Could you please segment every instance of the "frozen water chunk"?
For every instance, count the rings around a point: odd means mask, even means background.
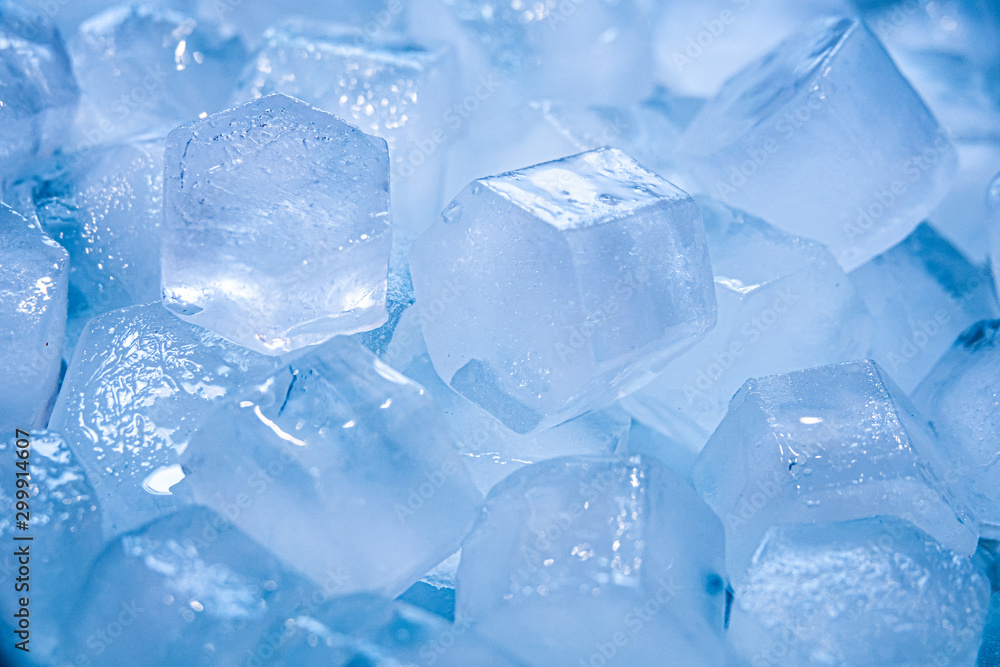
[[[274,628],[271,634],[280,647],[275,656],[265,663],[274,667],[327,667],[331,665],[438,665],[442,667],[467,667],[471,665],[510,666],[523,664],[498,647],[479,639],[468,623],[451,624],[436,616],[408,604],[368,595],[359,595],[335,599],[309,615],[303,614]],[[268,655],[264,645],[257,655]]]
[[[728,571],[733,582],[743,580],[755,552],[769,526],[782,523],[821,523],[884,515],[904,518],[930,533],[947,548],[965,556],[974,553],[979,535],[976,520],[945,484],[959,481],[940,459],[936,440],[898,387],[872,361],[857,361],[747,381],[733,399],[728,413],[703,450],[693,470],[694,485],[725,523]]]
[[[959,166],[953,186],[944,200],[930,215],[928,220],[931,225],[976,265],[985,265],[988,260],[992,227],[988,195],[990,184],[1000,167],[1000,141],[983,141],[979,142],[959,142],[955,144]],[[1000,128],[1000,119],[996,123]]]
[[[683,665],[719,664],[724,598],[723,562],[724,542],[722,524],[689,486],[652,458],[570,457],[538,463],[516,472],[492,490],[480,522],[464,542],[458,575],[456,619],[475,621],[478,631],[534,664],[585,664],[608,642],[622,664],[654,664],[653,655],[665,649]]]
[[[295,609],[314,592],[316,586],[284,568],[269,551],[246,536],[224,518],[204,508],[186,508],[113,540],[95,563],[66,630],[72,635],[66,652],[72,656],[82,655],[109,665],[135,665],[146,664],[202,666],[243,664],[259,639],[276,624],[292,616]]]
[[[157,303],[116,310],[96,318],[87,325],[66,375],[48,427],[61,432],[86,471],[101,501],[106,534],[110,536],[124,532],[190,502],[183,488],[169,488],[181,479],[178,454],[186,448],[192,433],[211,406],[252,380],[264,379],[279,367],[276,360],[233,344],[208,331],[179,320]]]
[[[652,56],[650,22],[642,3],[633,0],[560,3],[555,0],[546,0],[529,6],[493,0],[458,0],[449,4],[453,15],[476,40],[500,76],[511,81],[525,99],[556,98],[582,102],[615,103],[638,100],[652,87]]]
[[[330,572],[342,573],[341,593],[372,591],[397,596],[436,564],[455,551],[479,509],[481,500],[424,390],[378,360],[355,341],[341,336],[292,362],[291,366],[224,406],[202,425],[184,456],[185,483],[190,485],[198,502],[234,516],[234,522],[258,541],[271,546],[285,562],[319,582]]]
[[[61,355],[67,312],[69,258],[66,251],[42,232],[36,223],[30,223],[8,206],[0,203],[0,327],[0,366],[4,380],[0,388],[0,431],[5,437],[15,428],[40,428],[45,426],[58,385],[61,363]]]
[[[930,420],[936,432],[946,446],[950,464],[961,477],[963,484],[974,492],[973,504],[985,538],[1000,539],[1000,414],[997,407],[1000,401],[1000,320],[990,320],[974,324],[960,335],[951,348],[923,380],[913,394],[913,401]]]
[[[437,373],[455,390],[519,433],[541,430],[611,402],[645,384],[656,366],[685,348],[714,325],[716,307],[700,211],[686,194],[643,168],[617,149],[603,149],[497,176],[480,179],[467,186],[411,248],[411,269],[424,337]]]
[[[446,115],[454,103],[457,66],[451,48],[444,44],[421,45],[404,36],[388,33],[375,37],[341,26],[316,26],[315,21],[294,20],[285,22],[265,33],[265,41],[244,76],[236,97],[241,101],[277,92],[294,96],[359,126],[363,131],[386,139],[390,153],[393,224],[420,231],[429,224],[442,207],[444,164],[451,131]]]
[[[983,634],[983,640],[978,653],[978,667],[997,667],[1000,663],[1000,592],[993,592]]]
[[[223,108],[246,58],[246,51],[238,39],[222,37],[214,25],[168,9],[147,5],[130,5],[113,7],[87,20],[70,43],[70,51],[83,93],[77,118],[74,141],[77,146],[90,146],[153,131],[166,132],[180,124]]]
[[[670,363],[654,381],[621,402],[631,414],[697,454],[724,417],[731,397],[747,379],[868,357],[871,316],[835,259],[823,245],[785,234],[761,220],[712,200],[697,200],[703,214],[715,281],[718,315],[718,325],[692,349]]]
[[[956,167],[955,151],[927,108],[898,71],[878,41],[859,20],[831,19],[814,23],[781,44],[774,52],[735,75],[714,99],[708,102],[680,140],[678,151],[691,159],[692,169],[707,193],[756,215],[789,232],[824,242],[848,271],[902,240],[945,197]]]
[[[63,356],[68,360],[85,325],[92,317],[115,309],[153,301],[160,297],[160,264],[163,168],[163,139],[102,147],[62,157],[15,185],[15,201],[39,221],[44,231],[68,250],[70,255],[69,318]]]
[[[21,591],[29,598],[30,654],[41,662],[54,664],[53,653],[71,616],[71,603],[83,582],[87,566],[103,547],[100,512],[95,495],[81,467],[58,434],[41,432],[20,432],[0,444],[0,454],[9,464],[0,493],[0,537],[8,546],[0,564],[4,579],[13,591],[21,554],[27,554],[30,566],[29,588]],[[21,595],[2,596],[0,604],[4,619],[14,619],[20,607],[18,601]],[[19,493],[28,493],[29,512],[16,513],[16,501],[25,497]],[[14,521],[25,518],[28,526],[22,527]],[[27,459],[20,458],[15,452],[29,452]],[[12,660],[9,664],[21,664]]]
[[[591,412],[536,434],[521,435],[511,431],[485,412],[453,391],[438,377],[429,358],[420,328],[420,318],[415,309],[410,309],[403,316],[382,360],[425,388],[434,400],[476,485],[484,494],[503,478],[524,465],[557,457],[578,454],[611,454],[627,442],[630,421],[625,411],[612,409]]]
[[[62,38],[52,24],[40,14],[33,13],[8,2],[1,2],[0,7],[0,187],[5,178],[15,172],[25,160],[52,150],[62,141],[71,123],[79,96],[79,92]]]
[[[838,523],[771,527],[752,563],[746,582],[736,588],[729,632],[737,649],[754,664],[796,667],[804,665],[894,665],[917,667],[932,664],[974,664],[989,600],[989,584],[967,558],[946,551],[928,534],[893,516]]]
[[[993,286],[987,271],[973,266],[953,247],[928,225],[922,223],[907,239],[854,271],[849,276],[874,317],[873,356],[907,393],[911,392],[962,331],[978,320],[995,317],[998,312]]]
[[[327,341],[332,336],[370,330],[386,322],[386,284],[390,250],[388,154],[384,140],[366,134],[331,115],[285,95],[275,93],[171,132],[167,139],[165,181],[165,221],[162,273],[164,304],[183,318],[250,348],[272,355]]]

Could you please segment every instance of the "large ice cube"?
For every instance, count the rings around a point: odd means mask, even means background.
[[[55,149],[66,135],[80,95],[62,38],[50,21],[42,16],[5,1],[0,3],[0,185],[28,159]]]
[[[711,256],[719,313],[717,326],[691,350],[670,363],[654,381],[621,402],[641,422],[654,427],[697,454],[724,417],[731,397],[747,379],[868,357],[871,318],[863,302],[830,252],[820,244],[786,234],[761,220],[713,200],[699,199]]]
[[[569,457],[542,462],[517,471],[493,489],[480,522],[464,542],[458,576],[456,616],[459,622],[473,622],[481,635],[496,641],[532,664],[590,664],[590,657],[610,645],[611,656],[626,664],[654,664],[653,656],[666,651],[679,665],[721,664],[720,634],[723,623],[725,584],[723,577],[724,529],[693,489],[658,462],[649,458]]]
[[[31,223],[6,205],[0,203],[0,332],[0,370],[4,378],[0,391],[0,431],[5,437],[15,428],[40,428],[45,426],[58,385],[61,363],[61,353],[67,314],[69,258],[65,250],[42,232],[37,223]]]
[[[962,331],[978,320],[995,317],[998,311],[993,285],[987,269],[975,267],[929,225],[921,224],[913,233],[898,245],[851,272],[850,277],[874,317],[872,355],[907,393],[911,392]]]
[[[264,42],[245,74],[236,96],[241,101],[277,92],[294,96],[351,122],[364,131],[387,140],[391,162],[393,224],[419,231],[429,225],[442,206],[445,157],[452,133],[447,114],[454,103],[457,68],[451,48],[445,44],[420,45],[404,35],[389,33],[373,36],[342,26],[317,26],[314,21],[295,20],[281,23],[266,33]]]
[[[357,342],[341,336],[306,354],[259,386],[231,400],[202,424],[184,455],[182,465],[196,500],[233,517],[233,521],[256,540],[271,546],[285,562],[320,582],[328,571],[343,572],[342,592],[375,591],[390,595],[400,594],[433,566],[455,551],[479,510],[481,500],[424,390],[375,358]]]
[[[276,624],[288,619],[300,604],[311,597],[317,586],[285,568],[268,550],[247,537],[222,516],[196,506],[168,515],[112,541],[90,570],[87,583],[64,627],[71,636],[65,651],[79,665],[81,656],[94,664],[119,665],[243,665],[258,641]]]
[[[70,44],[73,66],[79,77],[82,96],[74,130],[74,146],[87,147],[154,131],[165,133],[177,125],[223,109],[246,58],[246,51],[239,39],[223,37],[215,25],[168,9],[151,5],[124,5],[110,8],[85,21]]]
[[[13,593],[0,599],[0,606],[4,619],[17,625],[21,597],[29,598],[29,635],[19,637],[12,634],[0,652],[1,658],[13,644],[27,638],[31,656],[40,662],[55,664],[53,653],[61,640],[71,615],[71,604],[84,580],[88,566],[104,545],[101,529],[101,514],[92,488],[86,479],[84,471],[58,434],[40,431],[8,433],[0,444],[0,454],[9,464],[0,488],[0,536],[7,545],[0,560],[0,579]],[[30,509],[19,512],[16,504],[22,500]],[[18,573],[21,565],[27,565],[28,574]],[[21,664],[11,659],[10,664]]]
[[[163,142],[156,140],[104,146],[59,157],[13,186],[16,204],[37,220],[48,234],[67,249],[70,255],[69,317],[63,355],[67,362],[84,327],[92,317],[115,309],[153,301],[160,297],[160,266],[163,166]]]
[[[745,583],[736,587],[729,632],[734,644],[750,664],[795,667],[806,665],[895,665],[913,667],[928,665],[974,665],[989,600],[989,584],[966,557],[946,551],[930,535],[895,517],[880,517],[839,523],[777,526],[770,529],[755,556]]]
[[[424,337],[436,371],[452,388],[519,433],[540,430],[616,400],[650,380],[650,371],[691,343],[715,324],[716,307],[700,212],[688,196],[615,149],[603,149],[472,182],[411,247],[411,269]]]
[[[1000,398],[1000,319],[978,322],[965,330],[919,385],[913,395],[914,402],[930,420],[935,431],[946,445],[950,463],[962,479],[962,484],[974,492],[973,504],[985,538],[1000,539]]]
[[[847,271],[901,241],[946,195],[956,167],[955,150],[927,108],[898,71],[879,42],[858,19],[829,19],[813,23],[734,76],[714,99],[708,102],[680,140],[678,151],[690,158],[693,170],[708,194],[761,217],[791,233],[819,240],[826,244]]]
[[[124,532],[190,502],[186,495],[170,487],[181,479],[178,454],[187,447],[192,432],[212,405],[252,380],[263,379],[279,367],[276,359],[239,347],[206,330],[177,319],[158,302],[114,311],[93,319],[85,329],[64,380],[49,427],[62,433],[91,480],[101,502],[106,533],[110,536]]]
[[[906,518],[958,554],[971,555],[977,547],[978,525],[963,501],[956,498],[947,484],[960,482],[939,458],[939,444],[901,391],[873,361],[858,361],[750,380],[734,396],[727,415],[701,453],[692,474],[697,489],[726,525],[728,573],[733,581],[743,581],[753,555],[769,527],[781,523],[822,523],[883,515]]]
[[[335,335],[370,330],[386,321],[386,280],[391,241],[389,221],[389,162],[385,140],[367,135],[333,116],[283,94],[272,94],[171,132],[167,139],[165,177],[165,220],[162,274],[164,304],[182,317],[254,350],[275,354],[322,342]]]

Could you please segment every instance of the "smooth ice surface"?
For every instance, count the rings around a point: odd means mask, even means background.
[[[628,439],[630,420],[622,409],[610,409],[591,412],[535,434],[518,434],[510,430],[480,408],[456,393],[439,378],[428,355],[420,327],[420,318],[415,309],[409,309],[403,316],[390,344],[382,357],[383,361],[418,383],[428,391],[450,432],[475,484],[484,494],[503,478],[525,465],[561,456],[610,454],[624,446]]]
[[[978,320],[997,316],[998,310],[994,289],[988,271],[973,265],[929,225],[921,224],[914,232],[898,245],[850,273],[850,278],[874,317],[872,355],[905,392],[911,392],[962,331]]]
[[[20,606],[14,587],[21,562],[18,550],[27,550],[29,561],[28,588],[21,591],[29,598],[31,633],[29,644],[31,655],[40,661],[50,661],[66,627],[72,604],[92,560],[102,549],[101,515],[94,492],[77,460],[58,434],[42,431],[6,435],[0,444],[0,456],[8,462],[6,474],[0,485],[0,537],[8,547],[0,560],[0,571],[12,594],[0,597],[0,609],[5,620],[13,619]],[[17,513],[16,502],[27,499],[29,511]],[[5,642],[0,657],[7,653],[14,641]],[[18,458],[17,451],[28,451],[28,458]],[[17,525],[20,519],[26,519],[26,526]]]
[[[7,434],[15,428],[44,428],[58,384],[67,309],[69,258],[65,250],[42,232],[36,223],[31,223],[4,204],[0,203],[0,327],[0,368],[4,381],[0,388],[0,432]]]
[[[68,324],[63,356],[68,361],[84,327],[92,317],[116,309],[149,302],[159,299],[163,173],[163,143],[163,139],[98,147],[78,153],[62,156],[43,166],[14,186],[15,203],[39,222],[46,233],[68,250],[70,256]]]
[[[244,665],[270,629],[291,616],[300,603],[314,595],[315,586],[286,569],[269,551],[244,535],[222,516],[201,507],[191,507],[169,515],[113,540],[90,569],[87,583],[66,626],[72,638],[66,649],[72,661],[81,656],[99,665],[190,665],[195,666]]]
[[[950,463],[962,479],[962,484],[974,492],[973,504],[984,536],[1000,540],[1000,335],[1000,320],[989,320],[976,323],[963,332],[912,394],[914,402],[928,419],[946,447]]]
[[[793,667],[809,665],[897,665],[907,667],[930,665],[974,665],[989,600],[989,583],[965,557],[945,550],[930,536],[905,521],[892,517],[881,517],[848,522],[776,526],[770,529],[754,558],[745,584],[737,586],[729,629],[734,645],[751,663]]]
[[[691,167],[707,194],[754,214],[791,233],[824,242],[848,271],[901,241],[946,195],[956,168],[955,150],[925,105],[898,71],[879,42],[862,23],[853,19],[829,19],[812,23],[730,79],[715,98],[708,102],[680,140],[677,151],[692,161]]]
[[[278,368],[277,361],[228,342],[217,335],[175,317],[157,302],[113,311],[92,320],[85,329],[64,380],[49,426],[62,434],[92,481],[101,503],[107,536],[129,531],[154,518],[191,502],[182,487],[170,488],[180,480],[179,453],[185,449],[195,428],[213,405],[251,381],[264,379]]]
[[[717,326],[691,349],[667,365],[664,371],[648,385],[621,401],[635,418],[657,429],[695,454],[700,451],[725,415],[731,397],[747,379],[868,357],[871,320],[867,308],[830,252],[819,243],[788,235],[759,219],[710,199],[697,199],[703,215],[715,282],[718,316]]]
[[[425,340],[437,373],[455,390],[519,433],[541,430],[608,403],[648,382],[652,370],[690,344],[715,324],[716,307],[700,212],[686,194],[645,169],[617,149],[603,149],[476,181],[467,186],[411,248],[411,272]]]
[[[955,146],[958,157],[958,169],[954,183],[947,196],[929,215],[928,222],[974,264],[983,265],[989,260],[990,236],[993,230],[988,194],[991,181],[1000,169],[1000,136],[994,141],[966,142],[956,142]],[[1000,128],[1000,119],[996,123]]]
[[[575,664],[600,651],[603,642],[612,641],[621,664],[644,664],[658,651],[668,650],[682,664],[720,664],[725,582],[723,578],[724,537],[721,523],[689,485],[652,458],[568,457],[539,463],[516,472],[492,490],[480,522],[464,542],[457,584],[457,620],[473,622],[481,634],[502,644],[533,664]],[[629,638],[627,642],[612,640],[617,633]]]
[[[381,362],[353,340],[339,337],[292,362],[290,366],[256,387],[229,401],[203,423],[184,456],[185,484],[191,486],[196,501],[222,511],[236,506],[234,522],[255,539],[270,546],[285,562],[319,582],[333,573],[341,579],[341,592],[373,591],[396,596],[456,549],[477,514],[481,499],[424,389]]]
[[[172,10],[151,5],[122,5],[107,9],[84,22],[70,44],[74,70],[78,74],[82,95],[74,133],[74,145],[79,147],[114,141],[152,131],[164,133],[172,128],[223,108],[246,58],[245,48],[237,38],[223,37],[215,25]]]
[[[329,340],[332,336],[370,330],[386,322],[386,284],[391,242],[389,214],[389,163],[385,140],[367,135],[334,116],[285,95],[275,93],[173,131],[168,135],[165,162],[165,219],[162,273],[164,304],[180,316],[247,347],[273,355]]]
[[[990,216],[989,221],[990,261],[994,283],[995,291],[1000,293],[1000,172],[998,172],[989,185],[987,196]]]
[[[66,135],[79,97],[79,91],[61,35],[43,15],[29,11],[6,0],[0,2],[0,187],[5,178],[18,169],[24,161],[55,149]]]
[[[693,471],[694,485],[725,523],[728,573],[733,582],[744,581],[752,557],[769,527],[782,523],[823,523],[884,515],[906,518],[958,554],[969,555],[975,552],[979,527],[963,501],[956,498],[945,482],[960,487],[961,483],[939,458],[939,444],[899,388],[872,361],[859,361],[749,380],[734,397],[726,417],[702,451]]]
[[[382,33],[374,36],[343,26],[316,25],[315,21],[296,20],[283,22],[266,33],[264,42],[243,76],[236,95],[239,102],[278,92],[301,99],[350,122],[370,134],[386,139],[390,153],[393,224],[420,231],[429,224],[442,207],[444,162],[451,132],[447,115],[455,101],[457,66],[450,45],[439,43],[423,45],[402,34]]]

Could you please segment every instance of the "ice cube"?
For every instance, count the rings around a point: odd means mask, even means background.
[[[900,389],[871,360],[839,364],[748,381],[733,398],[728,414],[700,454],[693,472],[694,485],[725,523],[728,572],[732,582],[744,582],[753,557],[769,527],[782,523],[823,523],[884,515],[905,518],[933,536],[946,548],[967,556],[977,549],[978,525],[962,499],[957,499],[947,485],[960,482],[940,456],[940,445]]]
[[[1000,397],[1000,320],[987,320],[975,324],[965,330],[919,385],[913,395],[914,402],[931,422],[935,431],[945,444],[951,465],[962,478],[962,483],[974,493],[974,506],[984,538],[1000,539],[1000,428],[1000,413],[997,408]]]
[[[170,132],[167,140],[165,176],[165,220],[162,274],[164,303],[182,318],[210,329],[239,344],[271,355],[326,341],[333,336],[370,330],[386,322],[386,280],[391,241],[389,222],[389,161],[385,140],[367,134],[333,116],[283,94],[273,94]]]
[[[603,149],[472,182],[411,247],[411,272],[425,340],[437,373],[454,389],[518,433],[538,431],[612,402],[650,380],[652,370],[695,341],[714,325],[716,307],[700,211],[686,194],[645,169],[617,149]]]
[[[903,242],[850,273],[850,278],[874,317],[873,356],[905,392],[911,392],[962,331],[978,320],[997,316],[998,308],[992,283],[987,270],[974,266],[930,226],[922,224]]]
[[[240,39],[223,37],[215,25],[172,10],[151,5],[124,5],[110,8],[85,21],[69,45],[74,71],[78,74],[82,95],[73,138],[74,147],[83,148],[151,132],[165,133],[178,125],[224,108],[247,56]]]
[[[611,656],[626,664],[654,664],[664,652],[683,665],[720,664],[725,584],[723,577],[724,537],[720,521],[688,485],[656,461],[648,458],[568,457],[539,463],[519,470],[492,489],[480,522],[463,543],[457,590],[456,622],[472,622],[481,635],[510,649],[531,664],[587,664],[610,643]]]
[[[0,487],[0,536],[8,546],[0,563],[1,577],[17,595],[3,596],[0,605],[4,619],[17,625],[21,598],[28,598],[29,631],[27,645],[31,656],[40,662],[55,664],[54,653],[72,616],[71,604],[84,580],[87,568],[103,547],[101,516],[94,493],[81,467],[59,434],[41,431],[20,432],[0,443],[0,454],[10,463]],[[0,659],[13,644],[26,639],[11,633],[0,654]],[[20,512],[16,504],[22,500],[29,508]],[[28,575],[17,572],[22,565],[27,565]],[[10,664],[18,664],[10,653]]]
[[[978,667],[997,667],[1000,663],[1000,592],[994,591],[991,597],[989,610],[986,620],[982,643],[979,650],[977,663]]]
[[[4,380],[0,390],[0,431],[5,437],[16,428],[41,428],[45,426],[59,382],[62,349],[67,312],[69,257],[65,250],[42,232],[37,223],[30,223],[8,206],[0,203],[0,323],[0,366]]]
[[[291,20],[270,29],[244,76],[235,96],[240,102],[276,92],[291,95],[355,124],[365,132],[386,139],[390,154],[393,225],[419,231],[429,225],[442,206],[445,157],[452,132],[446,114],[454,103],[457,66],[451,48],[445,44],[422,45],[401,34],[385,33],[374,36],[343,26],[317,26],[314,20]]]
[[[285,562],[319,582],[330,571],[343,572],[342,594],[369,590],[393,596],[403,592],[426,572],[454,551],[479,510],[481,500],[424,390],[377,359],[357,342],[340,336],[292,362],[290,366],[244,394],[233,398],[203,423],[182,459],[186,484],[192,488],[196,501],[233,516],[233,521],[253,538],[272,547]]]
[[[86,327],[65,378],[48,427],[62,433],[95,488],[102,507],[105,532],[109,536],[125,532],[190,502],[182,487],[171,489],[182,477],[178,456],[188,445],[191,434],[213,405],[247,383],[265,378],[279,367],[277,360],[237,346],[204,329],[179,320],[158,302],[117,310],[94,318]]]
[[[710,199],[697,199],[703,214],[713,269],[719,321],[715,328],[689,351],[667,365],[665,370],[647,386],[622,400],[622,404],[636,419],[656,428],[697,455],[725,415],[731,397],[747,379],[868,357],[871,319],[867,309],[830,252],[819,243],[791,236],[752,216]]]
[[[296,608],[314,594],[317,586],[284,568],[268,550],[247,537],[222,516],[201,507],[191,507],[169,515],[113,540],[89,571],[88,581],[65,628],[72,638],[65,650],[75,660],[80,656],[107,665],[243,665],[258,641],[274,626],[292,616]]]
[[[755,555],[746,582],[736,587],[729,632],[735,646],[753,664],[795,667],[802,665],[902,665],[913,667],[931,664],[974,664],[989,600],[989,584],[967,558],[947,551],[928,534],[895,517],[879,517],[846,522],[773,526]]]
[[[992,225],[988,194],[990,183],[1000,168],[1000,140],[975,142],[955,142],[958,159],[958,169],[954,183],[946,198],[929,214],[928,222],[975,265],[985,265],[988,260]]]
[[[760,217],[792,234],[816,239],[827,245],[846,270],[851,270],[902,240],[945,196],[957,166],[954,148],[922,101],[896,69],[883,47],[859,20],[842,18],[820,20],[787,39],[767,56],[740,71],[708,102],[681,138],[677,150],[688,159],[706,193]]]
[[[66,136],[79,98],[79,91],[63,41],[58,31],[46,17],[5,1],[0,4],[0,185],[20,168],[26,160],[54,150]]]

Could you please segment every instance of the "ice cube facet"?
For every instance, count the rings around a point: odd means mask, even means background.
[[[602,149],[517,171],[477,180],[467,186],[411,248],[411,272],[425,340],[437,373],[454,389],[519,434],[543,429],[613,401],[650,380],[650,371],[715,325],[715,301],[700,212],[688,195],[646,170],[617,149]]]
[[[425,390],[376,359],[357,342],[341,336],[291,362],[290,366],[239,397],[234,397],[203,423],[183,457],[184,483],[192,489],[196,501],[223,512],[237,503],[234,522],[255,540],[268,545],[290,566],[320,582],[330,572],[342,573],[341,593],[372,591],[392,596],[402,593],[432,567],[455,551],[478,512],[482,498],[470,480]]]
[[[947,484],[959,482],[940,456],[939,444],[901,391],[873,361],[859,361],[749,380],[734,397],[727,415],[704,448],[693,470],[694,485],[725,523],[728,572],[734,582],[741,581],[768,527],[781,523],[821,523],[879,516],[902,517],[934,536],[945,548],[969,556],[977,549],[978,526],[963,499],[957,499]]]
[[[391,241],[389,221],[388,155],[385,140],[367,135],[333,116],[285,95],[272,94],[171,132],[167,140],[165,178],[165,219],[162,273],[164,304],[181,317],[249,348],[273,355],[329,340],[332,336],[370,330],[386,321],[386,283]]]
[[[179,455],[188,445],[191,434],[213,405],[253,379],[263,379],[279,367],[276,360],[228,342],[216,334],[182,321],[157,302],[114,311],[92,319],[84,331],[65,378],[49,426],[61,433],[89,476],[101,503],[106,533],[110,538],[191,502],[181,487],[171,489],[183,476],[179,468]]]
[[[36,223],[31,223],[6,205],[0,203],[0,332],[0,368],[5,379],[0,389],[0,432],[8,434],[16,428],[41,428],[45,426],[59,382],[62,348],[66,321],[69,277],[69,256],[61,246],[44,234]]]
[[[790,233],[824,242],[848,272],[903,239],[944,198],[956,168],[955,150],[925,105],[897,70],[878,40],[857,19],[823,19],[808,26],[729,80],[716,97],[708,102],[680,140],[677,150],[692,161],[691,167],[707,194],[758,216]]]

